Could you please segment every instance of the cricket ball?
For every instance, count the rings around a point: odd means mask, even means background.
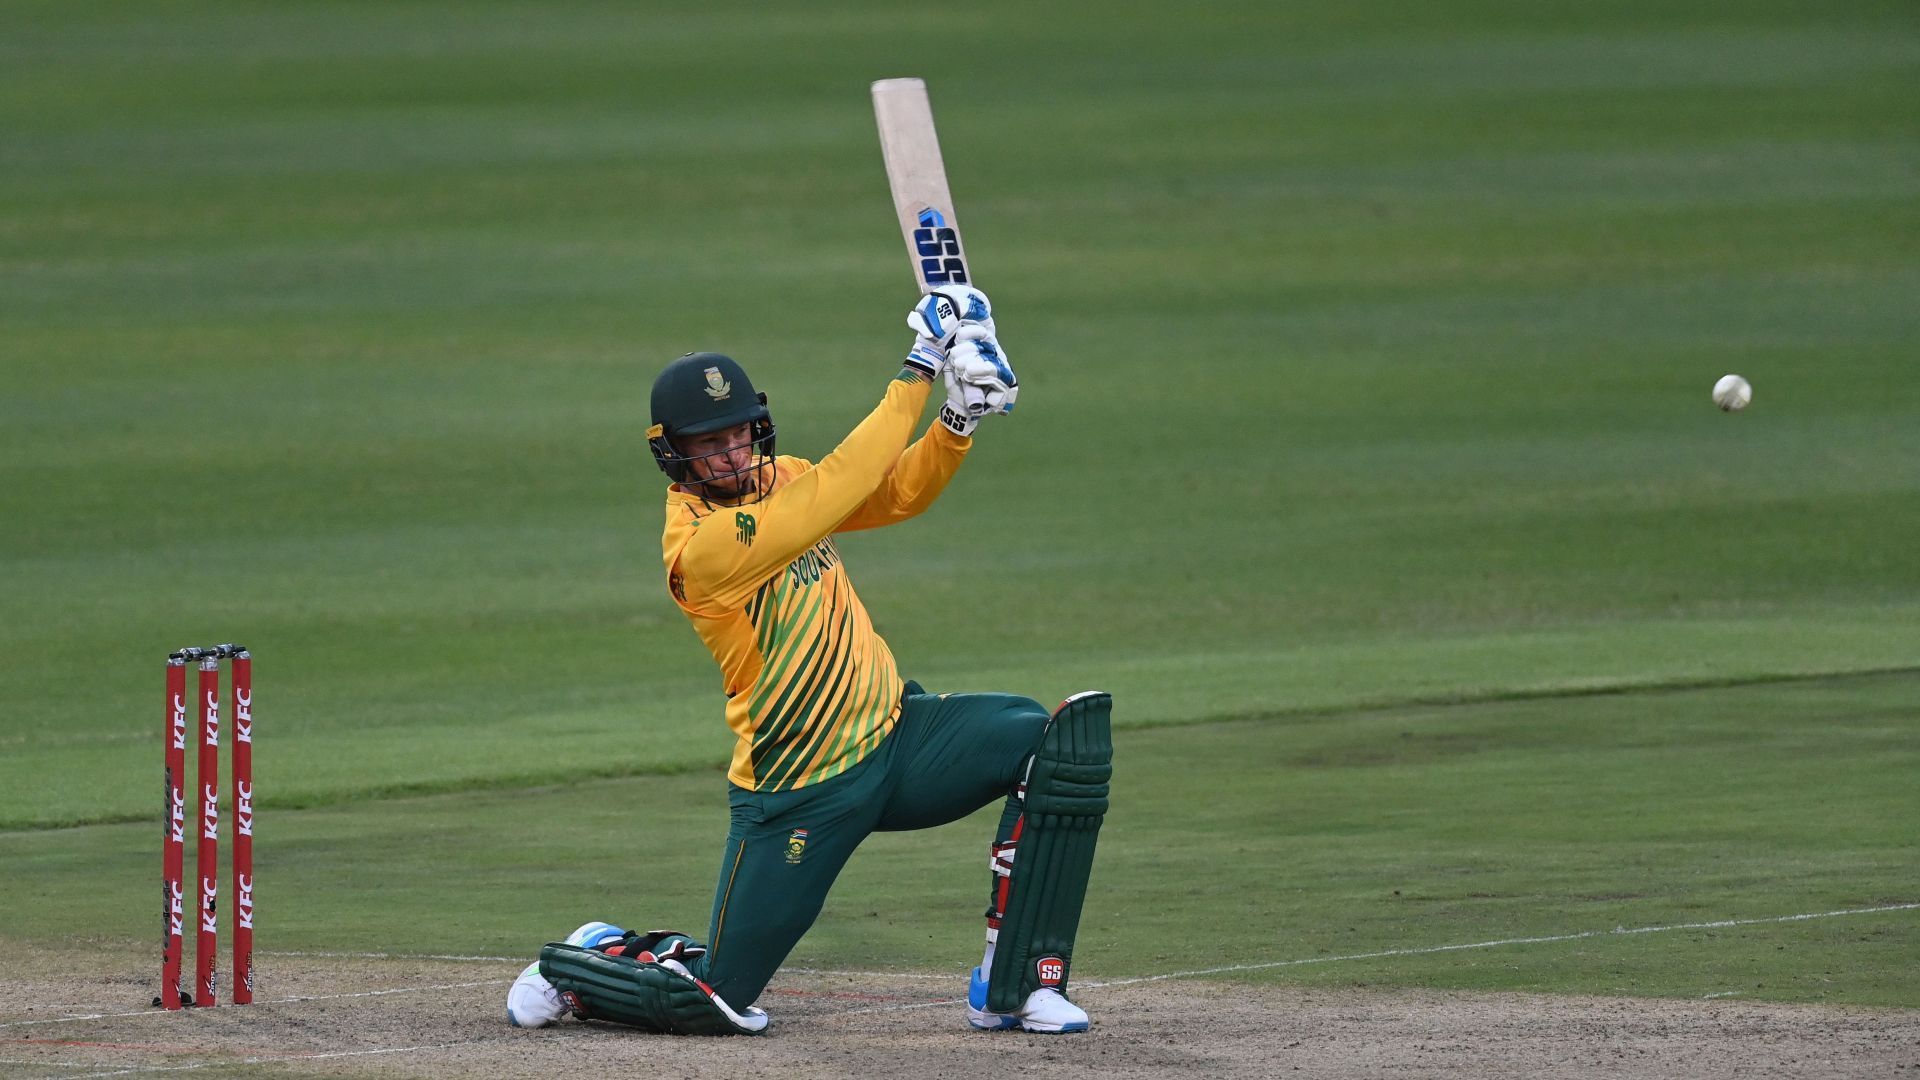
[[[1719,409],[1729,412],[1737,411],[1747,406],[1752,399],[1752,387],[1746,379],[1736,374],[1728,374],[1719,379],[1713,387],[1712,400]]]

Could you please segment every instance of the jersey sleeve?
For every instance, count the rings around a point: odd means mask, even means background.
[[[694,532],[669,570],[670,579],[679,582],[676,599],[691,611],[711,613],[739,607],[769,578],[826,536],[873,495],[902,454],[927,400],[931,385],[921,377],[904,373],[890,384],[882,402],[817,466],[779,484],[767,498],[751,505],[720,509]]]
[[[940,424],[934,424],[927,433],[904,451],[879,486],[835,531],[847,532],[889,525],[910,519],[927,509],[939,496],[958,469],[971,445],[971,437],[956,435]]]

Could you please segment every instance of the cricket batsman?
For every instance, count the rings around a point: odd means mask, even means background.
[[[705,941],[674,931],[636,932],[598,921],[545,948],[509,990],[508,1017],[517,1026],[542,1027],[565,1014],[681,1034],[749,1034],[764,1031],[770,1018],[753,1003],[817,916],[833,882],[859,843],[876,830],[929,829],[1005,799],[993,844],[985,953],[969,980],[968,1019],[973,1028],[1056,1033],[1088,1030],[1088,1014],[1066,997],[1073,948],[1111,775],[1110,696],[1092,691],[1072,695],[1052,714],[1031,699],[1005,694],[930,694],[904,678],[852,586],[834,536],[904,522],[932,504],[958,469],[985,414],[1012,411],[1019,385],[998,344],[987,297],[966,285],[928,292],[907,316],[917,340],[876,408],[820,463],[776,454],[772,414],[740,364],[717,353],[691,353],[668,364],[653,385],[649,447],[667,478],[663,555],[667,589],[721,668],[727,723],[736,737],[728,777],[731,818]],[[912,439],[932,388],[943,383],[947,394],[937,424]]]

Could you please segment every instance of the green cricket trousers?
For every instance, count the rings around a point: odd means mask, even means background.
[[[1007,799],[998,835],[1004,841],[1022,809],[1012,792],[1048,723],[1050,712],[1031,699],[1005,694],[930,695],[908,682],[898,724],[873,753],[839,777],[792,791],[766,793],[730,788],[731,822],[710,922],[706,954],[689,967],[735,1010],[753,1004],[783,960],[817,918],[831,885],[857,846],[872,832],[930,828],[962,818],[1000,798]]]

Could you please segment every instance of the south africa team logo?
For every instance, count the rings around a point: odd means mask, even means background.
[[[790,835],[787,846],[786,862],[797,866],[803,858],[809,833],[807,829],[796,829]]]
[[[725,400],[730,394],[731,389],[730,384],[723,376],[717,367],[707,367],[704,372],[707,385],[704,390],[709,397],[716,401]]]

